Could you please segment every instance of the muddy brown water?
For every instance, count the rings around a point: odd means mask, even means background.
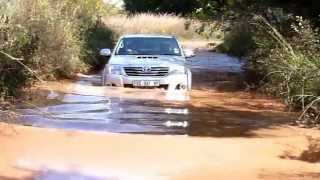
[[[17,112],[22,115],[19,118],[19,123],[24,125],[37,127],[56,128],[78,130],[101,131],[116,133],[128,133],[151,134],[229,137],[252,136],[254,130],[284,123],[283,119],[285,119],[283,114],[271,111],[267,104],[270,103],[272,108],[277,109],[272,100],[267,100],[260,103],[259,99],[251,103],[251,97],[242,97],[239,89],[241,82],[241,63],[238,59],[222,54],[207,52],[200,52],[196,57],[192,58],[188,61],[188,65],[192,69],[193,75],[194,90],[188,93],[179,91],[169,92],[164,90],[152,89],[130,89],[106,87],[100,87],[100,75],[80,75],[78,81],[66,84],[68,90],[50,87],[46,89],[41,89],[36,92],[37,96],[43,95],[41,103],[26,103],[28,108],[17,109]],[[235,101],[230,101],[234,96],[238,96]],[[230,92],[230,94],[223,94],[224,90]],[[218,92],[212,89],[217,89],[221,91]],[[261,108],[258,104],[264,104]]]
[[[172,135],[178,135],[208,137],[260,137],[256,132],[260,129],[271,129],[276,126],[288,124],[291,120],[291,114],[284,112],[284,105],[276,100],[253,93],[245,92],[241,89],[242,82],[241,63],[238,59],[230,57],[226,55],[207,52],[200,52],[197,56],[191,59],[188,64],[192,71],[194,88],[191,92],[169,91],[158,89],[130,89],[110,87],[101,87],[100,82],[100,75],[79,75],[78,80],[71,82],[66,81],[58,82],[49,82],[38,86],[30,96],[30,100],[18,106],[17,111],[19,115],[17,123],[22,125],[47,128],[117,133],[149,134],[170,135],[170,139],[178,138],[186,138]],[[17,167],[36,172],[30,179],[43,180],[77,180],[81,179],[88,180],[113,179],[144,179],[140,178],[125,177],[125,171],[115,175],[111,171],[110,176],[104,176],[108,171],[103,170],[103,175],[99,176],[98,169],[63,170],[63,166],[50,161],[44,166],[40,163],[38,168],[36,160],[27,151],[27,155],[16,163]],[[148,151],[145,147],[140,156],[145,158]],[[41,158],[41,162],[51,159]],[[39,154],[35,149],[30,151]],[[61,156],[53,150],[57,157]],[[207,149],[203,146],[198,149]],[[95,156],[93,153],[89,159]],[[6,178],[0,176],[0,180]],[[164,141],[166,147],[168,142]],[[196,157],[201,156],[200,152]],[[184,151],[189,149],[184,147]],[[63,162],[68,164],[73,162]],[[153,165],[158,163],[153,161]]]

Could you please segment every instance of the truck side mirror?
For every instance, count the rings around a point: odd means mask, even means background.
[[[104,48],[106,49],[101,49],[100,51],[100,55],[103,56],[108,57],[112,55],[110,54],[112,54],[110,49]]]
[[[184,49],[184,54],[186,58],[190,58],[195,56],[196,55],[193,49]]]

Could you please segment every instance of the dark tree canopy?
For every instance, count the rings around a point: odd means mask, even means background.
[[[202,10],[201,17],[212,17],[215,13],[223,11],[227,9],[234,9],[247,10],[248,7],[256,7],[256,9],[268,7],[279,7],[284,9],[289,12],[292,12],[299,15],[303,15],[315,18],[319,18],[320,12],[320,0],[124,0],[125,8],[129,13],[139,13],[143,12],[160,13],[171,13],[184,15],[193,14]]]
[[[124,0],[126,10],[131,13],[151,12],[156,13],[167,13],[180,14],[185,15],[193,12],[198,6],[198,1],[194,0]]]

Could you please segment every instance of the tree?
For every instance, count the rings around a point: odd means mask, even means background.
[[[197,7],[199,7],[199,2],[194,0],[138,0],[140,1],[134,0],[124,0],[125,9],[130,13],[140,13],[144,12],[159,13],[169,13],[186,15],[191,13],[196,10]]]

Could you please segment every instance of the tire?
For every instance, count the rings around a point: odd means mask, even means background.
[[[101,80],[101,84],[102,86],[106,86],[106,77],[105,68],[102,72],[102,73],[101,77],[102,75]]]

